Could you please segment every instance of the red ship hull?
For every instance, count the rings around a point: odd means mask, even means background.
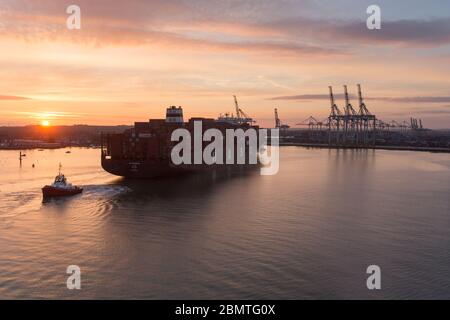
[[[50,186],[45,186],[42,190],[44,198],[45,197],[55,197],[72,196],[80,193],[84,190],[83,189],[78,187],[75,187],[71,189],[66,189],[58,188]]]

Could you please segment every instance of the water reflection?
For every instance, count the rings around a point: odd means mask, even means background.
[[[69,156],[63,151],[27,152],[27,160],[38,164],[33,170],[29,164],[18,171],[17,155],[7,152],[0,155],[5,171],[0,180],[0,298],[81,298],[238,299],[367,298],[450,297],[450,237],[448,231],[450,224],[448,195],[450,166],[449,155],[441,154],[363,150],[335,150],[282,147],[280,171],[276,176],[260,176],[259,170],[238,172],[215,172],[153,180],[128,180],[108,175],[100,167],[98,150],[78,149]],[[84,186],[82,195],[42,203],[41,186],[52,182],[60,159],[64,159],[64,172],[74,184]],[[365,288],[366,266],[375,262],[384,269],[383,290],[375,296]],[[65,268],[71,264],[80,265],[83,275],[82,290],[75,292],[65,289]]]
[[[259,169],[247,169],[243,170],[219,170],[207,171],[199,173],[179,176],[180,177],[170,177],[147,180],[119,178],[111,184],[128,188],[131,192],[125,193],[118,195],[118,199],[123,198],[132,201],[136,200],[149,199],[156,197],[167,199],[174,199],[200,195],[205,198],[208,198],[208,194],[212,192],[216,187],[235,179],[244,179],[259,174]]]

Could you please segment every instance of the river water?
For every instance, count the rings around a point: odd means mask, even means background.
[[[99,150],[78,148],[54,150],[28,151],[20,167],[17,151],[0,151],[0,299],[12,298],[197,299],[327,299],[450,298],[450,155],[404,151],[307,149],[294,147],[281,147],[280,172],[273,176],[260,176],[259,171],[194,175],[176,178],[141,181],[127,180],[110,175],[101,169]],[[70,198],[43,202],[40,187],[53,181],[60,162],[71,183],[84,186],[83,194]],[[381,269],[381,290],[368,290],[366,285],[368,265],[378,265]],[[81,268],[81,290],[68,290],[66,269],[71,264]]]

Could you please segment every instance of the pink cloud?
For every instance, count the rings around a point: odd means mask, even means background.
[[[0,100],[26,100],[30,99],[30,98],[18,96],[6,95],[0,95]]]

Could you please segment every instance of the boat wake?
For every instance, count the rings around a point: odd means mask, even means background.
[[[130,187],[113,185],[83,185],[84,190],[83,194],[77,195],[73,197],[69,197],[51,198],[44,201],[41,191],[37,190],[22,192],[4,192],[0,193],[0,228],[8,228],[12,226],[14,222],[19,216],[32,214],[41,212],[45,213],[47,209],[52,209],[57,212],[65,210],[70,207],[76,207],[87,215],[104,215],[113,209],[116,197],[127,193],[131,191]]]
[[[38,211],[40,207],[41,197],[40,191],[38,192],[18,192],[2,193],[0,197],[0,227],[7,228],[11,227],[15,217],[23,214],[32,213]]]

